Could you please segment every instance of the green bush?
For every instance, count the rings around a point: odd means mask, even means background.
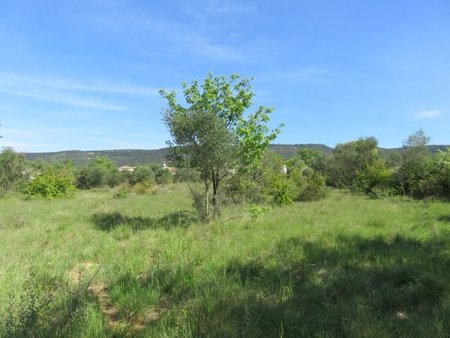
[[[264,183],[257,177],[244,173],[235,175],[224,187],[222,199],[227,203],[239,204],[246,203],[260,203],[265,202],[264,189]]]
[[[106,186],[113,187],[117,186],[126,181],[127,178],[125,173],[119,172],[115,164],[106,156],[101,156],[96,158],[88,164],[88,166],[81,168],[77,176],[76,181],[76,186],[81,189],[88,189],[98,187],[104,187]]]
[[[214,214],[214,211],[212,207],[211,198],[207,195],[201,190],[197,190],[191,187],[190,191],[193,201],[193,205],[195,212],[196,217],[202,222],[206,222],[210,220]]]
[[[20,297],[14,297],[14,294],[10,293],[7,302],[8,313],[0,313],[0,337],[70,337],[74,336],[71,331],[75,326],[82,325],[83,312],[86,306],[89,296],[88,292],[91,281],[86,285],[80,285],[80,287],[73,289],[64,285],[60,279],[39,275],[35,272],[31,271],[29,276],[24,283],[23,287],[15,292],[19,291]]]
[[[154,185],[154,182],[147,182],[143,181],[145,182],[140,182],[136,184],[132,187],[132,191],[137,194],[142,194],[155,192],[154,194],[156,194],[156,188]]]
[[[262,207],[255,204],[251,204],[248,209],[253,219],[257,219],[260,216],[262,216],[270,212],[271,209],[268,207]]]
[[[173,175],[169,170],[162,168],[160,168],[156,173],[155,175],[156,181],[159,184],[169,184],[173,183]]]
[[[279,180],[279,181],[275,183],[272,193],[273,197],[273,201],[277,204],[282,205],[287,205],[292,203],[295,197],[295,188],[292,181],[291,181],[287,179],[285,180]]]
[[[330,192],[326,186],[326,181],[324,177],[311,169],[311,171],[303,173],[303,179],[299,187],[299,192],[296,198],[297,201],[314,201],[323,199],[327,197]]]
[[[132,184],[136,184],[145,182],[147,186],[148,185],[151,184],[155,184],[156,180],[155,177],[155,173],[151,167],[149,166],[141,166],[136,168],[133,172],[129,174],[129,183]]]
[[[333,151],[332,155],[328,160],[326,168],[328,183],[331,186],[338,188],[344,188],[358,191],[357,174],[363,172],[367,167],[372,167],[376,163],[380,161],[380,157],[377,146],[378,142],[375,138],[370,137],[368,138],[361,138],[355,141],[348,142],[344,144],[338,144]]]
[[[23,174],[25,167],[25,160],[22,154],[15,153],[13,149],[9,148],[5,148],[0,154],[0,196],[6,193],[7,191],[12,190],[21,182],[23,178]]]
[[[76,190],[72,177],[66,176],[58,175],[48,170],[25,184],[24,192],[27,196],[32,197],[40,197],[48,199],[60,198],[64,198],[72,196]]]
[[[130,188],[127,186],[122,186],[113,196],[114,199],[125,199],[128,195],[130,191]]]
[[[367,163],[365,167],[364,167],[356,173],[356,178],[354,184],[354,188],[357,190],[373,196],[373,191],[381,192],[383,190],[388,190],[392,182],[392,170],[388,168],[385,160],[381,158],[375,158],[371,163]]]

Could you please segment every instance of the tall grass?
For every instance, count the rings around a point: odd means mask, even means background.
[[[254,217],[246,205],[226,208],[217,221],[210,224],[196,224],[192,216],[188,189],[181,185],[172,185],[151,194],[129,194],[122,199],[114,198],[115,190],[79,192],[73,199],[57,201],[23,200],[19,196],[0,200],[0,322],[15,322],[17,327],[27,319],[10,309],[30,306],[30,294],[46,306],[33,311],[33,332],[35,336],[57,335],[78,337],[95,336],[223,337],[340,337],[412,337],[444,337],[450,335],[450,204],[442,202],[424,202],[395,198],[376,200],[334,191],[328,199],[316,202],[300,203],[278,208]],[[6,335],[8,327],[0,323],[0,332]]]

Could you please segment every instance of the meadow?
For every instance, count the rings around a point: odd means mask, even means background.
[[[0,335],[5,336],[118,337],[125,336],[148,337],[448,337],[450,333],[450,203],[441,201],[418,201],[397,196],[377,199],[335,190],[327,199],[315,202],[302,202],[280,207],[269,207],[260,213],[251,212],[248,204],[225,207],[218,219],[208,224],[195,223],[188,188],[180,183],[154,188],[153,193],[118,196],[117,189],[95,189],[77,192],[73,198],[64,200],[25,199],[18,195],[10,195],[0,200]]]

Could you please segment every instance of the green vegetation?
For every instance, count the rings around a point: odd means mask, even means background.
[[[156,164],[160,165],[167,161],[168,148],[163,148],[159,149],[154,149],[144,150],[140,149],[110,150],[81,151],[77,150],[69,151],[52,152],[30,153],[23,154],[28,161],[63,162],[69,160],[73,162],[76,166],[80,166],[87,165],[90,160],[96,157],[103,156],[107,156],[118,166],[126,165],[137,166],[151,164]],[[298,152],[300,148],[307,148],[319,151],[328,154],[332,152],[333,148],[322,144],[270,144],[269,149],[275,152],[287,160],[295,156]],[[389,149],[383,148],[379,148],[380,154],[384,157],[389,158],[402,151],[402,148],[395,148]],[[445,151],[450,145],[428,145],[427,147],[433,155],[439,151]]]
[[[63,162],[69,159],[77,166],[85,166],[93,159],[97,157],[107,156],[109,158],[118,166],[127,165],[133,166],[140,165],[145,165],[150,163],[155,164],[161,164],[166,161],[167,153],[167,148],[163,148],[161,149],[150,150],[132,149],[114,150],[80,151],[76,150],[68,151],[41,153],[26,153],[25,155],[28,160],[33,161],[42,160],[48,162]]]
[[[25,195],[32,197],[40,197],[49,199],[58,198],[64,198],[69,197],[73,195],[76,189],[75,185],[73,184],[74,178],[70,176],[64,176],[51,171],[47,171],[41,174],[40,174],[32,180],[28,181],[25,185],[24,190]]]
[[[449,206],[447,202],[413,200],[400,197],[377,199],[335,191],[324,201],[295,203],[280,207],[248,205],[226,207],[215,222],[206,225],[194,223],[188,187],[181,184],[157,186],[154,194],[137,194],[130,192],[122,199],[113,198],[120,188],[80,191],[72,199],[60,200],[23,199],[12,194],[2,199],[0,209],[0,336],[28,336],[101,337],[125,336],[162,337],[257,337],[340,336],[445,337],[450,334],[450,255]]]
[[[5,148],[0,154],[0,197],[10,190],[16,190],[22,181],[23,177],[23,173],[25,168],[25,161],[22,155],[16,153],[10,148]]]
[[[188,106],[185,107],[177,102],[176,91],[167,92],[161,89],[161,94],[167,101],[168,105],[163,119],[172,136],[170,158],[177,167],[184,167],[198,173],[204,188],[200,191],[192,190],[194,205],[201,218],[207,220],[218,213],[221,197],[219,193],[225,179],[231,177],[233,172],[238,175],[258,168],[271,141],[275,139],[280,129],[270,131],[267,125],[272,110],[261,106],[253,113],[246,115],[246,111],[252,106],[254,94],[251,87],[251,79],[240,79],[239,75],[232,75],[229,80],[226,76],[215,77],[210,73],[201,85],[195,80],[190,86],[182,82],[184,98]]]
[[[173,167],[148,162],[137,167],[120,168],[109,156],[94,156],[80,166],[69,160],[53,163],[40,160],[30,162],[7,147],[0,155],[0,337],[116,337],[121,336],[172,337],[450,337],[450,208],[450,149],[430,152],[429,139],[421,129],[406,139],[402,150],[388,153],[378,149],[376,138],[370,137],[337,145],[333,150],[315,145],[300,147],[287,158],[290,148],[275,146],[279,153],[267,151],[279,130],[270,131],[267,126],[271,110],[260,106],[253,114],[244,114],[252,105],[251,81],[209,75],[201,86],[195,81],[190,86],[182,84],[187,108],[177,103],[175,92],[160,91],[169,104],[164,118],[173,138],[169,154]]]

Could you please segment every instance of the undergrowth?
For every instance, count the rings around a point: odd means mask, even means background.
[[[46,337],[53,336],[76,337],[96,336],[189,337],[446,337],[450,335],[450,258],[449,203],[434,201],[422,202],[395,197],[378,200],[334,191],[327,200],[297,203],[281,207],[249,206],[234,206],[224,209],[217,221],[207,224],[198,223],[191,207],[188,187],[173,184],[157,194],[128,192],[126,198],[117,199],[117,190],[81,192],[72,200],[24,200],[13,198],[3,199],[0,212],[0,335],[6,337]]]

